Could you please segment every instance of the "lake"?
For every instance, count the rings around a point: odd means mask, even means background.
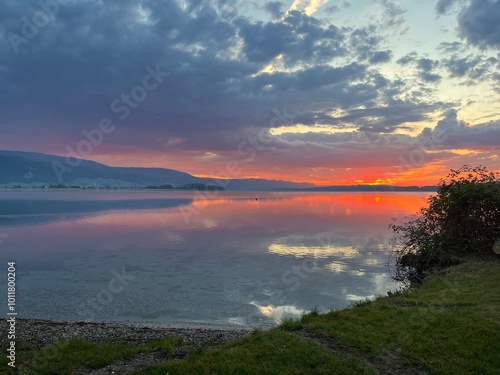
[[[353,302],[382,295],[400,286],[390,278],[387,265],[391,245],[390,220],[413,214],[426,205],[427,193],[305,193],[253,192],[247,193],[213,192],[204,193],[165,191],[76,191],[0,191],[0,276],[6,281],[7,261],[15,261],[17,272],[17,309],[19,317],[61,320],[100,321],[126,321],[161,324],[172,323],[200,323],[263,326],[275,324],[286,316],[298,316],[314,308],[324,311],[344,308]],[[0,302],[6,307],[6,291],[2,291]]]

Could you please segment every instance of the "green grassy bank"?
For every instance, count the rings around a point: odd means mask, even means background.
[[[255,331],[248,336],[215,350],[200,347],[184,358],[178,360],[174,354],[179,346],[187,344],[175,339],[156,340],[146,345],[133,346],[129,344],[103,343],[93,344],[75,340],[58,344],[62,349],[54,350],[49,347],[36,351],[18,344],[18,369],[8,370],[6,357],[0,358],[1,374],[73,374],[86,369],[102,367],[120,358],[129,358],[157,351],[165,354],[162,363],[133,372],[140,375],[162,374],[338,374],[500,374],[500,256],[484,259],[472,259],[429,276],[419,288],[395,293],[371,302],[361,302],[350,308],[325,314],[310,313],[298,321],[286,321],[281,327],[268,331]],[[28,370],[36,364],[36,372]],[[44,360],[52,352],[50,361]]]

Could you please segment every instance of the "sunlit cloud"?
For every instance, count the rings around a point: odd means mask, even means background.
[[[328,3],[329,0],[294,0],[294,1],[287,12],[298,10],[304,11],[308,16],[312,16],[319,8]]]
[[[304,11],[308,16],[312,16],[318,9],[328,3],[329,0],[312,0],[304,9]]]
[[[294,0],[288,11],[291,11],[303,9],[308,5],[305,5],[310,3],[310,0]]]

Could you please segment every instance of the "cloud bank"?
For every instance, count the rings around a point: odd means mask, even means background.
[[[254,13],[243,11],[245,3],[224,1],[119,1],[93,2],[74,0],[39,2],[5,0],[0,5],[0,128],[2,132],[1,148],[13,148],[65,155],[67,145],[75,145],[82,137],[82,131],[97,128],[103,119],[111,119],[115,128],[89,156],[101,161],[117,164],[152,165],[184,170],[201,175],[215,173],[230,160],[241,157],[241,144],[262,134],[268,134],[268,142],[245,167],[244,175],[352,183],[356,174],[372,177],[391,174],[399,165],[399,156],[410,153],[425,126],[434,131],[444,129],[450,135],[436,152],[427,156],[426,163],[440,163],[455,157],[452,148],[498,151],[491,139],[498,135],[498,121],[483,122],[467,127],[458,120],[462,104],[436,95],[436,87],[445,80],[456,79],[462,84],[499,81],[497,58],[474,52],[471,48],[496,52],[500,44],[498,25],[500,3],[496,1],[474,0],[468,2],[438,1],[435,11],[444,17],[456,8],[457,39],[441,45],[442,54],[430,56],[420,51],[402,54],[393,46],[387,29],[405,33],[409,11],[388,0],[380,1],[383,24],[378,21],[346,24],[331,16],[351,11],[352,5],[346,2],[333,9],[328,1],[257,2]],[[145,80],[151,69],[165,77],[152,89],[154,81]],[[291,117],[276,116],[276,111],[289,113]],[[458,111],[454,120],[450,117],[451,109]],[[402,71],[392,75],[394,65]],[[458,53],[459,46],[468,53]]]

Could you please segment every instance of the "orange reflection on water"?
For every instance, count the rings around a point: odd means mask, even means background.
[[[362,207],[365,209],[379,205],[378,209],[385,207],[391,209],[404,210],[410,212],[415,212],[426,205],[426,199],[432,194],[428,193],[382,192],[336,193],[283,193],[253,192],[251,193],[209,193],[205,195],[202,193],[197,193],[194,197],[193,206],[197,207],[218,206],[231,204],[233,207],[235,204],[256,206],[264,203],[268,206],[282,206],[281,208],[286,209],[290,204],[301,203],[305,203],[312,207],[327,204],[342,204],[352,209]]]
[[[155,209],[111,210],[88,213],[84,213],[74,218],[65,216],[58,220],[44,222],[30,227],[31,239],[43,238],[46,244],[57,240],[63,233],[66,240],[93,239],[97,241],[113,235],[124,240],[139,234],[143,235],[148,232],[162,230],[167,239],[185,238],[200,232],[224,231],[222,235],[229,233],[242,233],[257,240],[263,237],[279,239],[292,233],[301,236],[311,236],[321,233],[341,230],[351,233],[387,233],[387,228],[394,217],[401,217],[416,213],[425,205],[429,194],[415,193],[264,193],[234,193],[222,192],[208,197],[193,193],[191,203],[169,208]],[[271,248],[274,253],[286,253],[286,246],[290,246],[290,253],[302,253],[307,252],[300,243],[292,244],[281,241],[272,241],[276,244]],[[10,230],[13,238],[18,230],[20,238],[24,236],[22,226]],[[346,248],[338,248],[338,252],[344,252]],[[169,199],[167,192],[164,197]]]
[[[136,230],[151,227],[164,227],[173,230],[212,229],[216,228],[237,230],[248,226],[265,228],[280,227],[296,230],[311,228],[311,230],[331,227],[335,221],[352,226],[381,223],[385,226],[389,224],[392,217],[399,217],[416,213],[425,205],[429,194],[410,193],[271,193],[222,193],[206,197],[201,194],[194,195],[192,203],[173,208],[126,211],[109,211],[89,216],[81,221],[87,225],[104,226],[109,230],[114,227]]]
[[[269,223],[276,226],[281,222],[285,222],[289,225],[299,218],[308,220],[302,224],[307,226],[312,220],[321,227],[320,222],[334,218],[346,220],[350,222],[370,220],[376,217],[377,221],[388,220],[395,216],[403,216],[417,213],[423,207],[427,205],[428,193],[406,193],[379,192],[375,193],[236,193],[232,194],[224,193],[219,197],[204,199],[195,199],[192,205],[194,209],[189,216],[189,221],[195,223],[208,215],[212,218],[216,218],[220,225],[233,227],[240,223],[248,222]]]
[[[319,207],[323,205],[331,205],[340,206],[351,212],[361,212],[365,211],[374,212],[382,210],[395,211],[403,211],[409,214],[415,213],[423,207],[427,205],[426,200],[431,194],[425,193],[409,193],[377,192],[371,192],[367,193],[324,193],[294,197],[293,201],[308,202],[311,207]]]

